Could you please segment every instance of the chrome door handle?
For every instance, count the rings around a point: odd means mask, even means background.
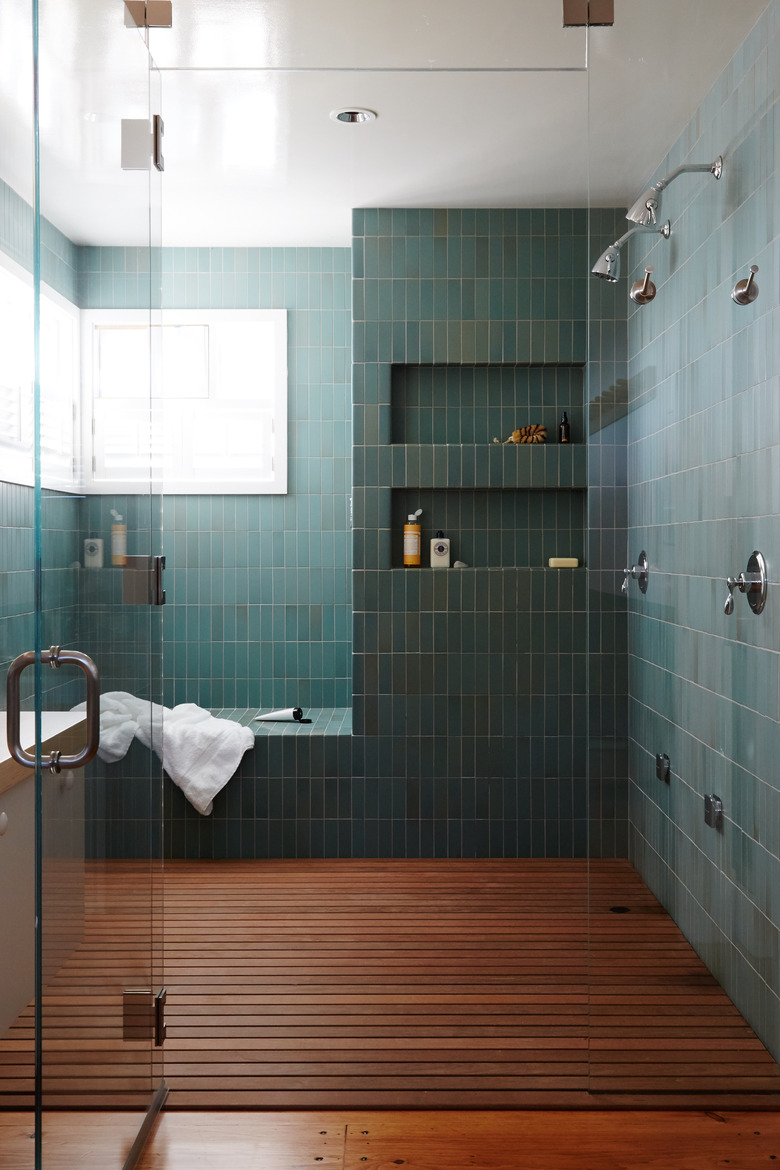
[[[67,664],[77,664],[85,674],[87,686],[86,719],[86,745],[76,756],[62,756],[58,750],[41,759],[41,766],[57,774],[64,768],[72,768],[84,766],[94,758],[98,751],[100,731],[100,686],[97,668],[89,656],[77,651],[64,650],[56,646],[41,654],[41,663],[47,663],[54,669]],[[9,668],[7,678],[7,743],[12,758],[18,763],[26,767],[34,768],[36,764],[35,756],[26,752],[21,745],[20,726],[20,678],[23,671],[35,663],[35,652],[28,651],[15,659]]]

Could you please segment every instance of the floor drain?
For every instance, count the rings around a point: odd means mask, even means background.
[[[622,914],[630,912],[630,907],[617,905],[610,907],[610,912],[617,914]]]

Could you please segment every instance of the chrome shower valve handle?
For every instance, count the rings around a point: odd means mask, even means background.
[[[750,556],[746,571],[741,573],[736,577],[727,577],[726,582],[729,592],[724,604],[724,612],[725,616],[732,616],[734,609],[734,590],[737,589],[747,596],[749,606],[755,614],[760,614],[765,607],[767,596],[767,575],[765,559],[760,551],[756,550]]]
[[[643,594],[647,592],[647,585],[649,573],[649,564],[645,550],[642,550],[637,564],[630,568],[624,569],[624,577],[621,589],[622,594],[627,594],[628,589],[629,577],[637,580],[640,590]]]

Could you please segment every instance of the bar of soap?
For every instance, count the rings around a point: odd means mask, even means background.
[[[566,557],[551,557],[548,561],[548,567],[553,568],[565,568],[569,567],[573,568],[578,567],[579,563],[578,558]]]

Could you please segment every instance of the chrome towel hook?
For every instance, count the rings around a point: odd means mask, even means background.
[[[646,304],[653,300],[656,294],[656,286],[650,278],[654,268],[646,265],[644,278],[633,283],[629,294],[632,301],[641,306]]]
[[[752,303],[757,299],[759,292],[759,287],[754,279],[755,275],[759,270],[758,265],[752,265],[750,269],[750,276],[737,282],[731,294],[732,299],[736,304],[744,306]]]

